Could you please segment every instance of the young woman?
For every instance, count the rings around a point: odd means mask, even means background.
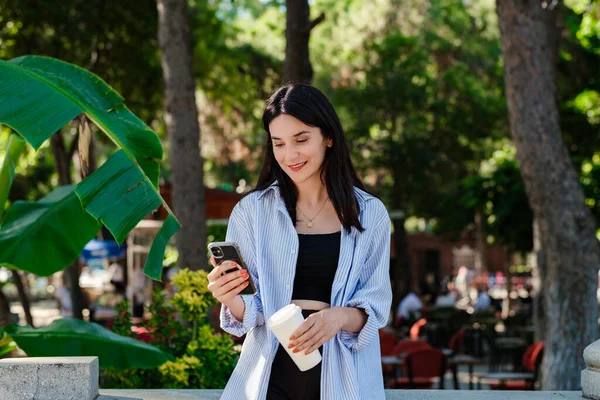
[[[318,89],[305,85],[288,85],[279,89],[267,102],[263,116],[263,123],[267,136],[264,160],[257,187],[237,204],[231,215],[226,240],[237,243],[259,293],[253,296],[237,294],[248,285],[248,276],[242,272],[223,274],[223,268],[210,259],[214,267],[209,276],[209,289],[222,304],[221,325],[224,330],[236,336],[247,334],[239,361],[220,399],[305,399],[309,400],[384,399],[378,330],[386,324],[389,315],[392,295],[389,276],[390,222],[387,212],[381,201],[366,192],[354,169],[340,122],[330,102]],[[322,362],[312,369],[301,373],[265,323],[274,313],[291,302],[301,307],[306,320],[292,336],[290,347],[296,352],[321,351]]]

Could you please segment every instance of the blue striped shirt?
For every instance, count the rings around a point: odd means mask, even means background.
[[[237,243],[252,277],[257,285],[258,295],[242,296],[245,306],[243,321],[239,322],[225,305],[221,307],[221,328],[237,337],[247,334],[238,363],[230,378],[221,398],[223,400],[265,400],[272,365],[279,343],[275,336],[267,329],[265,321],[278,310],[291,302],[299,244],[297,234],[277,185],[273,184],[265,190],[249,194],[236,205],[230,217],[226,240]],[[365,231],[361,233],[353,227],[349,233],[342,227],[339,262],[332,288],[331,306],[354,307],[364,309],[368,317],[365,325],[359,333],[341,331],[323,345],[321,376],[321,400],[347,400],[385,399],[381,363],[378,329],[386,325],[390,311],[392,295],[389,274],[390,252],[390,219],[382,201],[355,187],[355,194],[360,208],[359,219]]]

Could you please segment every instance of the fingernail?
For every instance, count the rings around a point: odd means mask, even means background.
[[[295,340],[295,336],[290,336],[290,339],[288,340],[292,341]]]
[[[288,349],[290,349],[294,347],[294,345],[295,344],[291,343],[288,345]]]
[[[295,349],[294,348],[293,353],[297,353],[301,350],[298,349]]]
[[[310,352],[307,350],[305,353],[305,355],[308,355]]]

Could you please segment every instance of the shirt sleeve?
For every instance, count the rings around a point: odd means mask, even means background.
[[[241,201],[234,208],[230,217],[226,237],[226,241],[236,243],[239,248],[250,275],[257,289],[257,295],[241,295],[245,305],[243,321],[237,320],[232,314],[228,307],[224,305],[221,306],[220,319],[220,325],[223,330],[238,337],[241,337],[255,327],[264,324],[263,307],[260,298],[260,287],[257,272],[256,259],[257,261],[254,237],[252,226],[249,222],[250,218],[249,213],[245,211]]]
[[[386,211],[384,216],[380,218],[377,224],[372,225],[374,230],[368,248],[372,249],[370,255],[363,265],[358,288],[350,300],[343,306],[363,309],[367,315],[367,320],[361,331],[354,333],[341,330],[340,335],[341,342],[352,351],[361,351],[373,342],[378,336],[378,330],[386,325],[389,317],[392,298],[391,286],[389,273],[390,257],[391,223]]]

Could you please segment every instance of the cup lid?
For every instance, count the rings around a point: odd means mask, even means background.
[[[271,329],[285,322],[300,310],[300,307],[292,303],[282,308],[272,315],[267,322],[267,328]]]

